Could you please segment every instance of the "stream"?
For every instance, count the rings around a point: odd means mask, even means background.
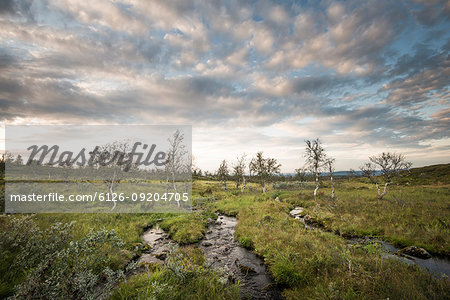
[[[206,236],[199,244],[200,248],[204,251],[205,255],[214,267],[223,267],[227,268],[235,279],[239,281],[241,289],[241,298],[260,299],[282,299],[281,294],[281,290],[276,288],[273,280],[267,271],[263,260],[248,250],[240,246],[234,238],[234,230],[238,220],[235,217],[219,216],[218,219],[209,226]]]
[[[404,254],[398,254],[401,249],[385,241],[372,237],[360,237],[356,238],[348,238],[347,240],[350,245],[367,245],[373,243],[380,245],[383,251],[383,258],[392,258],[403,262],[409,265],[417,265],[422,269],[430,273],[434,278],[439,278],[443,275],[450,277],[450,259],[446,257],[434,255],[427,259]],[[306,229],[313,230],[319,229],[307,221],[309,219],[303,213],[303,207],[297,207],[290,211],[290,216],[301,221],[305,226]]]
[[[197,246],[202,249],[211,267],[225,269],[228,274],[228,280],[232,282],[239,282],[240,288],[240,298],[249,299],[282,299],[281,294],[282,290],[276,287],[273,280],[267,270],[262,259],[243,247],[239,246],[238,242],[234,238],[234,230],[238,220],[234,217],[219,215],[216,221],[212,220],[211,221],[204,239],[197,243]],[[142,237],[144,243],[149,245],[150,249],[148,253],[143,253],[138,262],[163,264],[172,247],[176,245],[162,229],[155,227],[146,231]]]

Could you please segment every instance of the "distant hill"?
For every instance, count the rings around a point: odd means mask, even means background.
[[[422,167],[417,168],[413,168],[408,171],[402,171],[402,176],[395,179],[394,182],[399,183],[422,184],[450,184],[450,163],[446,164],[441,164]]]
[[[393,181],[394,183],[403,184],[446,184],[450,184],[450,163],[444,164],[433,165],[415,168],[411,168],[410,170],[401,172],[402,176],[394,178]],[[337,178],[341,177],[346,177],[349,175],[349,171],[336,171],[333,175]],[[362,172],[358,170],[355,170],[353,175],[358,177],[362,176]],[[295,173],[286,173],[282,175],[289,176],[295,176]],[[377,170],[374,175],[378,176],[381,175],[381,171]],[[330,175],[327,173],[323,173],[320,175],[325,177]],[[311,173],[307,173],[307,175],[312,175]]]

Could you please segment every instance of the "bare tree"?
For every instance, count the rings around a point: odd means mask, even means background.
[[[95,164],[102,172],[102,176],[107,187],[110,195],[114,193],[115,188],[119,185],[122,179],[124,170],[128,171],[129,166],[125,163],[129,158],[131,148],[128,142],[121,142],[117,141],[99,147],[98,151],[94,152],[95,158]]]
[[[309,169],[315,176],[316,187],[314,191],[314,197],[316,201],[317,192],[319,188],[319,177],[321,172],[321,168],[324,166],[326,155],[321,143],[318,138],[311,141],[306,139],[306,162]]]
[[[173,190],[177,193],[176,179],[176,175],[183,171],[186,165],[185,162],[185,155],[189,152],[187,152],[183,143],[184,139],[184,134],[177,130],[176,130],[172,137],[168,139],[169,143],[169,148],[167,152],[167,158],[165,166],[166,180],[166,194],[169,189],[169,183],[171,180]]]
[[[335,165],[335,159],[333,158],[329,158],[327,159],[326,159],[325,163],[330,176],[331,186],[332,189],[331,198],[334,199],[335,195],[334,179],[333,177],[335,169],[334,163]]]
[[[246,187],[245,171],[246,167],[246,155],[245,153],[238,157],[237,156],[237,161],[235,165],[233,167],[233,176],[235,180],[237,190],[241,187],[241,192],[243,192]]]
[[[273,158],[263,158],[263,152],[258,152],[255,158],[252,159],[249,165],[250,174],[255,174],[255,177],[259,180],[262,187],[263,194],[266,192],[266,185],[275,174],[279,174],[280,170],[281,164],[278,164],[277,160]]]
[[[296,174],[295,175],[295,179],[301,181],[305,181],[307,177],[307,168],[303,167],[301,168],[295,169]]]
[[[218,170],[217,171],[217,176],[221,182],[222,184],[223,190],[227,191],[227,184],[226,182],[229,175],[229,172],[226,160],[223,160],[220,165]]]
[[[364,165],[360,167],[364,177],[368,177],[371,182],[376,184],[378,199],[382,199],[387,193],[387,187],[391,182],[392,178],[398,176],[402,170],[406,170],[411,167],[412,163],[405,160],[405,156],[403,154],[399,154],[387,152],[384,152],[376,156],[369,157],[370,162],[365,163]],[[385,183],[383,192],[381,192],[378,181],[378,177],[375,176],[375,168],[378,166],[381,170],[382,176],[384,179]]]

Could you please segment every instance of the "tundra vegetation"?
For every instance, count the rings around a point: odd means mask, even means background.
[[[245,160],[241,164],[244,171],[239,174],[233,166],[233,176],[224,191],[222,182],[198,170],[193,185],[193,200],[196,211],[188,214],[68,214],[0,215],[0,297],[35,298],[52,298],[56,296],[77,299],[93,298],[134,299],[238,299],[240,283],[227,280],[226,270],[212,269],[206,261],[201,249],[194,245],[205,236],[209,224],[219,213],[238,217],[238,222],[234,237],[242,246],[261,256],[286,299],[306,298],[311,299],[450,299],[450,282],[447,276],[436,278],[421,269],[384,256],[378,243],[349,245],[346,236],[374,236],[402,247],[414,245],[425,249],[434,255],[450,256],[450,213],[448,205],[450,198],[450,164],[405,170],[408,166],[403,156],[383,156],[396,158],[397,163],[383,164],[387,170],[378,175],[371,168],[369,178],[355,174],[345,177],[332,176],[333,180],[320,180],[320,173],[328,166],[327,176],[334,173],[329,159],[326,166],[324,151],[318,139],[307,143],[311,173],[301,170],[301,176],[279,176],[280,166],[274,158],[265,158],[261,151],[250,161],[247,175]],[[179,245],[170,252],[163,265],[149,264],[138,266],[133,262],[146,250],[141,238],[144,231],[158,225]],[[304,208],[302,214],[308,216],[318,229],[309,231],[303,223],[289,216],[289,211],[298,206]],[[390,192],[381,196],[375,184],[382,180],[390,185]],[[4,181],[2,177],[0,195],[4,201]],[[0,161],[0,170],[3,174],[5,159],[4,155]],[[239,184],[231,184],[233,179],[241,177]]]

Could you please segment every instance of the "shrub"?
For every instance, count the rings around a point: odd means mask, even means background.
[[[81,299],[90,298],[107,298],[112,287],[124,277],[123,266],[118,263],[123,242],[117,236],[114,230],[109,231],[105,229],[96,232],[92,231],[84,237],[77,241],[72,240],[72,228],[74,223],[55,223],[45,230],[41,230],[36,224],[31,216],[21,217],[8,217],[1,219],[0,241],[1,261],[1,296],[11,296],[15,290],[17,298],[40,298],[44,299],[61,298]],[[6,286],[4,282],[10,282]]]

